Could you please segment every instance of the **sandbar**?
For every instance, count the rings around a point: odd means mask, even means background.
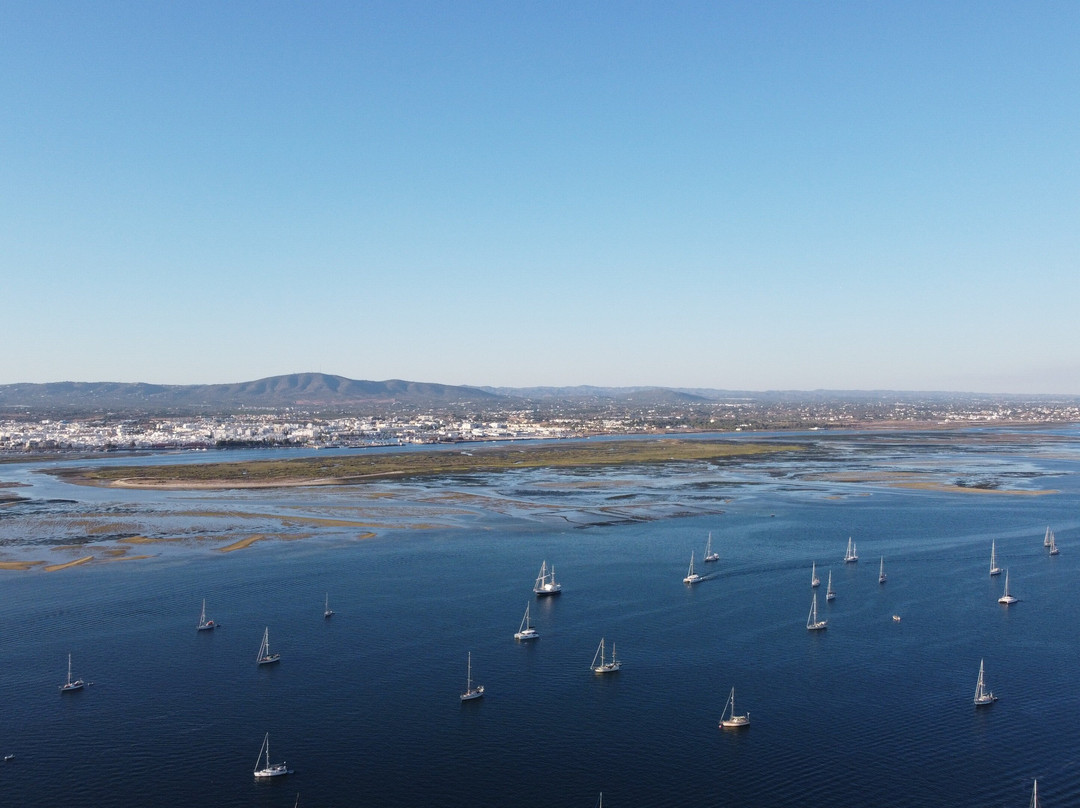
[[[44,571],[49,572],[57,571],[84,564],[93,560],[95,556],[91,555],[65,563],[50,565],[43,567]]]
[[[37,566],[45,564],[45,561],[0,561],[0,570],[6,570],[25,571]]]

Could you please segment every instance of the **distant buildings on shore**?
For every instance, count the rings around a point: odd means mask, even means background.
[[[910,397],[891,401],[779,401],[775,400],[642,405],[554,402],[523,411],[479,413],[467,417],[439,411],[401,415],[322,417],[290,408],[283,411],[176,417],[123,414],[33,418],[29,412],[21,417],[0,418],[0,453],[134,451],[282,446],[314,448],[354,447],[472,441],[556,439],[589,435],[798,430],[908,426],[943,427],[967,425],[1080,423],[1080,400],[1025,402],[961,398],[952,399]]]

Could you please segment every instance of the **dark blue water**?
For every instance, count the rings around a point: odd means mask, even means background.
[[[17,758],[0,766],[0,806],[292,806],[299,791],[301,806],[592,806],[602,790],[606,806],[759,805],[1024,806],[1037,777],[1044,806],[1080,802],[1080,502],[1075,445],[1006,460],[1038,472],[1058,494],[1042,496],[786,484],[727,494],[724,514],[582,529],[558,528],[498,515],[472,529],[410,531],[347,544],[266,543],[237,552],[69,569],[58,573],[9,573],[0,578],[0,752]],[[267,730],[274,760],[286,759],[295,775],[257,783],[250,773]],[[618,675],[597,678],[587,669],[601,636],[616,644],[624,666]],[[753,723],[745,732],[722,732],[716,724],[731,686]],[[531,585],[544,559],[556,565],[564,595],[532,601]],[[805,631],[813,561],[822,580],[819,608],[830,624],[822,634]],[[998,606],[1003,580],[987,576],[991,539],[1019,604]],[[971,701],[981,658],[998,703],[976,711]],[[512,640],[527,602],[542,639],[523,645]],[[282,663],[258,669],[253,661],[265,626]],[[485,699],[461,705],[468,651]],[[76,675],[94,683],[82,693],[59,695],[71,651]],[[898,462],[894,448],[861,447],[853,463]],[[681,583],[692,549],[707,580],[691,589]],[[1051,559],[1041,545],[1046,524],[1054,525],[1061,554]],[[195,632],[203,597],[219,630]],[[840,562],[849,534],[857,541],[861,559],[855,566]],[[719,564],[699,562],[710,529]],[[943,448],[921,462],[947,465],[957,458]],[[831,567],[837,600],[826,606],[823,586]],[[981,467],[999,462],[993,448],[977,451]],[[884,555],[888,583],[877,583],[878,557]],[[326,591],[336,616],[321,616]]]

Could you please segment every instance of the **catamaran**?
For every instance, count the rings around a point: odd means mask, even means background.
[[[1009,573],[1007,568],[1005,574],[1004,591],[1002,596],[998,599],[998,603],[1006,605],[1009,605],[1017,602],[1017,598],[1009,594]]]
[[[467,673],[467,687],[465,692],[460,695],[460,701],[465,701],[477,699],[483,697],[484,693],[484,685],[479,685],[474,688],[472,684],[471,671],[471,650],[468,654]]]
[[[527,604],[525,612],[518,631],[514,635],[515,640],[531,640],[539,638],[538,632],[530,623],[530,617],[529,604]]]
[[[984,681],[984,661],[980,659],[980,665],[976,688],[974,698],[974,705],[981,706],[990,704],[998,699],[991,691],[987,690]]]
[[[888,578],[884,572],[883,563],[883,555],[880,560],[879,573],[879,584],[884,584]]]
[[[328,592],[326,595],[324,606],[324,618],[329,618],[334,615],[334,611],[329,607],[328,598]]]
[[[827,624],[827,620],[823,619],[819,621],[817,613],[817,595],[814,593],[811,609],[808,615],[806,626],[807,630],[814,631],[826,629]]]
[[[73,681],[71,673],[72,668],[71,655],[69,652],[67,675],[66,683],[60,686],[60,692],[71,692],[81,690],[85,686],[85,682],[80,679]]]
[[[831,601],[835,599],[835,593],[832,587],[832,582],[831,569],[830,569],[828,578],[826,596],[826,600]]]
[[[616,660],[615,644],[613,642],[613,649],[610,661],[605,661],[605,640],[602,638],[591,664],[591,670],[597,674],[606,674],[619,671],[622,663]]]
[[[275,663],[280,661],[280,654],[270,652],[268,640],[268,626],[264,631],[264,635],[257,656],[257,664],[260,665]]]
[[[1000,574],[1002,570],[997,566],[996,557],[996,541],[992,541],[989,575],[992,576],[996,576]]]
[[[742,715],[734,715],[734,688],[733,686],[719,725],[720,728],[739,728],[748,726],[750,722],[749,713]]]
[[[212,630],[216,627],[216,623],[211,619],[207,619],[206,614],[206,602],[204,598],[202,604],[202,609],[197,627],[197,631],[203,631]]]
[[[692,554],[687,575],[684,577],[683,582],[687,584],[695,584],[701,580],[701,576],[694,572],[694,554],[692,550]]]
[[[533,590],[538,596],[555,595],[560,593],[562,588],[560,583],[556,583],[554,565],[551,566],[550,574],[547,570],[546,559],[542,564]]]
[[[820,583],[820,579],[816,574],[816,562],[812,562],[811,588],[815,588],[819,587]]]
[[[256,778],[267,778],[285,775],[293,773],[293,770],[289,769],[285,762],[271,764],[269,754],[269,735],[267,731],[265,737],[255,764],[256,767],[253,773]]]
[[[719,553],[711,551],[711,530],[708,535],[707,542],[703,559],[704,562],[717,562],[719,559]]]
[[[849,535],[849,539],[844,559],[844,563],[857,562],[858,558],[856,546],[852,539]]]

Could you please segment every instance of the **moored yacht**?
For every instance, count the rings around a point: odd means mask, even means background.
[[[1006,568],[1005,573],[1004,589],[1003,594],[998,600],[998,603],[1006,605],[1010,605],[1018,601],[1018,599],[1009,593],[1009,572]]]
[[[545,560],[542,564],[541,568],[535,583],[533,591],[539,596],[555,595],[561,593],[562,585],[556,582],[554,564],[551,568],[549,573]]]

